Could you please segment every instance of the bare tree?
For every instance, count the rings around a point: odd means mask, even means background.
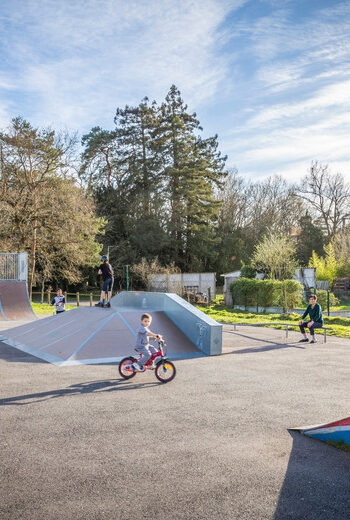
[[[350,184],[345,182],[344,177],[341,173],[331,174],[329,170],[328,165],[324,165],[316,161],[311,166],[309,174],[303,181],[298,190],[298,194],[300,198],[306,201],[323,228],[328,240],[331,240],[342,227],[346,219],[350,217]]]
[[[256,269],[264,272],[272,279],[276,279],[281,280],[291,278],[298,264],[295,259],[295,245],[291,238],[283,234],[273,233],[269,233],[263,237],[262,241],[255,247],[255,252],[252,261],[252,263]]]

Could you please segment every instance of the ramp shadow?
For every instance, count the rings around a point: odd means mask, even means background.
[[[344,452],[317,440],[309,438],[297,432],[288,431],[293,440],[293,444],[287,469],[273,520],[328,520],[332,518],[338,520],[348,520],[349,516],[350,496],[350,454]]]
[[[228,352],[223,352],[223,354],[238,354],[253,353],[269,351],[274,350],[291,348],[300,349],[305,349],[305,347],[292,342],[286,343],[282,343],[275,341],[260,338],[247,334],[236,332],[230,331],[226,331],[225,333],[234,335],[257,342],[264,343],[264,346],[249,347],[237,350],[233,350]]]
[[[157,381],[142,383],[131,382],[131,380],[118,379],[114,380],[108,380],[77,383],[66,388],[21,395],[10,397],[0,399],[0,406],[17,405],[26,405],[45,401],[58,398],[62,398],[74,395],[78,395],[101,392],[108,392],[132,390],[157,386],[164,384]]]
[[[15,362],[36,363],[40,363],[49,364],[46,360],[41,359],[16,348],[17,347],[10,346],[0,341],[0,359],[1,359],[7,362]]]

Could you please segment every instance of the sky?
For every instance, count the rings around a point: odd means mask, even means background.
[[[350,0],[0,0],[0,128],[5,130],[12,118],[20,115],[36,127],[50,127],[83,135],[96,125],[111,130],[116,107],[136,106],[144,96],[162,103],[172,83],[178,87],[189,110],[196,113],[203,128],[203,137],[218,134],[220,152],[227,156],[227,168],[236,168],[245,179],[260,180],[279,173],[291,183],[305,178],[313,160],[329,165],[330,173],[342,173],[350,183]]]

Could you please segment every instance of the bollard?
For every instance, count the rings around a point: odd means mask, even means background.
[[[90,292],[90,307],[94,306],[93,305],[93,294],[94,293]]]
[[[329,317],[330,315],[330,292],[328,289],[327,294],[327,313]]]
[[[51,302],[51,298],[50,294],[51,294],[50,290],[47,291],[48,299],[48,304],[52,303]]]
[[[77,292],[76,295],[76,305],[78,306],[80,305],[80,301],[79,292]]]

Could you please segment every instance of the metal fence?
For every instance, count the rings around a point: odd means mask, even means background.
[[[0,280],[18,280],[27,282],[28,274],[28,262],[27,253],[0,253]]]

